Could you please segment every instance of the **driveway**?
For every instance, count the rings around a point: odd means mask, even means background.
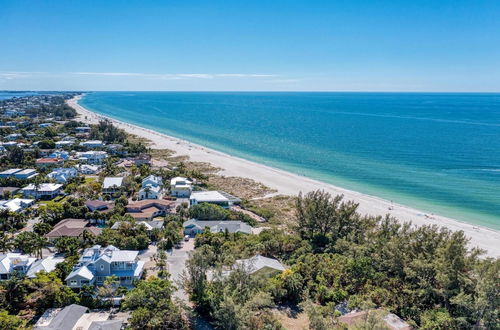
[[[177,286],[178,290],[174,293],[174,297],[177,297],[183,301],[183,302],[188,303],[189,299],[185,291],[181,287],[181,276],[185,270],[185,263],[189,256],[190,251],[194,250],[194,238],[190,238],[189,241],[185,242],[183,240],[183,246],[179,249],[174,249],[167,251],[167,255],[168,270],[171,276],[172,282]]]

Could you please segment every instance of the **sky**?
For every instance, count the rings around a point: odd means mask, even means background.
[[[400,0],[258,1],[191,0],[173,1],[136,1],[0,0],[0,90],[81,90],[258,91],[365,91],[500,92],[500,0],[463,0]]]

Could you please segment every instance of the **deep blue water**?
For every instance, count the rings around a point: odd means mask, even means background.
[[[337,185],[388,199],[424,210],[500,230],[500,94],[352,93],[197,93],[167,92],[95,92],[87,95],[79,102],[84,106],[99,113],[178,137],[244,158],[260,162]]]

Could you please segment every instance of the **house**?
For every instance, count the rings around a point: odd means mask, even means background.
[[[264,257],[260,255],[257,255],[251,258],[236,260],[235,265],[240,266],[251,275],[257,275],[261,276],[270,277],[274,276],[282,272],[286,269],[278,260],[271,258]]]
[[[35,204],[35,200],[31,199],[27,199],[13,198],[15,199],[5,200],[0,200],[0,210],[4,210],[6,209],[10,211],[10,212],[14,212],[16,213],[21,211]]]
[[[81,146],[91,149],[104,147],[104,143],[102,141],[98,140],[88,140],[90,141],[85,141],[80,143]]]
[[[36,277],[36,274],[41,271],[46,271],[44,272],[48,273],[56,269],[57,264],[64,262],[64,258],[60,257],[59,257],[50,256],[45,258],[37,260],[33,263],[31,265],[28,270],[26,274],[27,277],[32,278]]]
[[[103,151],[87,151],[85,152],[79,152],[77,155],[80,162],[90,164],[100,164],[104,163],[105,159],[108,157],[107,152]]]
[[[155,217],[159,216],[163,216],[171,211],[175,204],[173,201],[161,200],[144,200],[128,204],[126,207],[127,214],[131,216],[137,220],[151,220]]]
[[[89,200],[85,202],[85,206],[89,209],[90,212],[97,212],[101,215],[94,219],[90,219],[91,224],[92,223],[96,223],[103,224],[105,223],[107,218],[105,214],[110,212],[114,209],[114,204],[112,203],[102,201],[98,200]]]
[[[131,159],[131,160],[135,165],[139,167],[143,165],[151,165],[151,156],[147,154],[141,154]]]
[[[40,128],[44,128],[51,127],[52,125],[52,123],[42,123],[38,125]]]
[[[10,141],[14,141],[22,138],[22,135],[17,133],[14,133],[10,134],[4,137],[6,138],[6,139]]]
[[[11,142],[7,142],[3,143],[3,147],[7,149],[8,149],[18,146],[18,143],[14,141],[9,141]]]
[[[158,176],[150,175],[143,179],[139,193],[139,200],[150,199],[162,199],[163,197],[162,178]]]
[[[103,183],[102,188],[102,192],[105,194],[109,194],[111,195],[121,191],[121,190],[123,186],[123,177],[105,177]]]
[[[62,189],[62,184],[45,183],[41,183],[37,188],[33,183],[21,189],[23,196],[38,199],[52,199],[59,195]]]
[[[144,187],[142,187],[139,191],[139,200],[152,199],[162,199],[163,197],[163,188],[160,186],[156,186],[148,185]]]
[[[49,158],[53,158],[58,159],[68,160],[70,156],[68,152],[66,151],[65,151],[58,150],[51,153],[46,157]]]
[[[153,220],[151,221],[139,221],[135,223],[138,225],[142,225],[147,229],[145,230],[149,232],[155,229],[162,229],[164,224],[164,221]],[[116,221],[111,228],[115,230],[120,229],[121,225],[122,225],[123,221]]]
[[[23,169],[17,168],[13,168],[15,169],[10,169],[0,172],[0,178],[2,178],[13,177],[15,173],[19,172]]]
[[[93,236],[97,236],[101,233],[101,229],[91,225],[89,221],[84,219],[77,219],[67,218],[69,219],[64,219],[57,223],[50,232],[43,236],[52,242],[56,239],[60,237],[72,237],[77,238],[81,240],[84,232],[86,232]]]
[[[75,130],[76,133],[89,133],[91,130],[91,128],[86,126],[84,127],[76,127]]]
[[[97,174],[100,169],[100,167],[96,165],[82,164],[78,164],[80,165],[75,165],[75,169],[76,169],[82,174],[86,175]]]
[[[37,259],[24,254],[16,253],[8,253],[6,254],[0,254],[0,280],[6,280],[10,279],[13,274],[16,273],[20,275],[25,275],[30,267]]]
[[[65,161],[61,158],[41,158],[36,160],[36,166],[42,168],[53,166],[61,166],[64,162]]]
[[[127,153],[123,145],[119,144],[108,144],[110,145],[106,145],[106,148],[111,154],[121,156],[125,156]]]
[[[121,286],[132,286],[134,280],[142,278],[145,262],[138,259],[138,251],[125,250],[121,250],[111,245],[105,248],[98,245],[85,249],[77,264],[71,273],[66,277],[65,281],[70,288],[80,288],[85,285],[102,285],[107,277],[115,275],[118,277]]]
[[[359,325],[363,325],[363,324],[367,318],[368,313],[377,313],[380,317],[386,328],[390,330],[412,330],[411,326],[396,315],[379,309],[375,310],[371,309],[373,310],[368,310],[355,312],[351,312],[342,316],[338,317],[338,323],[344,325],[350,328]]]
[[[20,189],[21,188],[15,187],[0,187],[0,198],[7,198],[9,197],[16,194]],[[8,197],[6,197],[7,195]]]
[[[190,206],[196,205],[200,203],[206,203],[215,204],[225,208],[228,208],[234,204],[238,204],[242,201],[240,199],[225,192],[221,191],[203,191],[199,192],[192,192],[190,196]]]
[[[94,312],[89,312],[89,308],[76,304],[72,304],[61,308],[53,308],[46,310],[36,323],[33,329],[36,330],[98,330],[119,330],[123,328],[123,319],[117,319],[111,316],[110,312],[101,310]]]
[[[72,146],[74,143],[74,141],[68,140],[63,140],[59,141],[56,141],[55,143],[55,147],[58,148],[58,149]]]
[[[77,176],[78,174],[76,169],[74,168],[56,168],[46,176],[54,180],[59,183],[65,183],[70,179]]]
[[[37,171],[34,169],[25,169],[18,172],[14,173],[14,177],[18,179],[23,179],[25,180],[33,178],[38,175]]]
[[[171,179],[170,184],[170,191],[172,196],[182,198],[186,198],[190,197],[192,190],[192,182],[186,178],[182,177],[176,177]]]
[[[209,228],[210,232],[215,233],[224,232],[235,233],[240,232],[238,233],[252,234],[252,227],[245,223],[241,221],[217,220],[209,220],[207,221],[191,219],[183,223],[184,235],[188,235],[193,237],[204,232],[205,228]]]
[[[57,330],[74,329],[80,318],[85,315],[89,308],[75,304],[71,304],[63,308],[59,308],[51,309],[47,310],[40,318],[34,326],[33,330]]]

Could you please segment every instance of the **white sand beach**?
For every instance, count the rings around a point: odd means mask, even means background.
[[[487,251],[486,256],[500,257],[500,232],[487,228],[462,222],[446,217],[430,214],[383,199],[334,186],[329,184],[236,157],[176,138],[134,125],[96,114],[79,105],[78,101],[82,96],[78,96],[67,102],[79,113],[81,121],[91,124],[96,124],[101,118],[107,118],[117,126],[133,134],[149,139],[153,142],[153,148],[174,150],[178,155],[188,155],[192,161],[207,162],[223,169],[220,174],[228,176],[237,176],[249,178],[261,182],[271,188],[277,190],[279,194],[296,195],[301,191],[306,192],[319,189],[327,191],[334,195],[343,194],[347,200],[353,200],[359,204],[359,212],[368,214],[384,216],[388,213],[402,221],[410,221],[416,225],[438,225],[446,227],[453,231],[463,230],[470,239],[470,245]]]

